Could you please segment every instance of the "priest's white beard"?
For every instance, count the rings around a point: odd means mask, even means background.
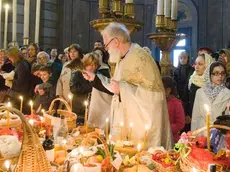
[[[110,55],[109,60],[109,62],[114,63],[120,62],[119,61],[121,57],[120,55],[121,53],[119,49],[112,49],[108,50],[108,51]]]

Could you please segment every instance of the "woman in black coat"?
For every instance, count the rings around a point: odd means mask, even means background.
[[[23,59],[23,55],[21,53],[18,48],[13,47],[9,49],[8,50],[7,54],[8,56],[10,61],[11,61],[15,68],[14,71],[15,73],[14,78],[12,83],[12,87],[9,90],[8,96],[14,107],[18,108],[19,110],[20,104],[19,96],[23,96],[24,102],[25,102],[24,105],[23,111],[24,113],[28,113],[29,112],[29,108],[28,106],[27,108],[30,95],[29,90],[31,89],[31,85],[30,80],[31,76],[30,67],[27,61]]]

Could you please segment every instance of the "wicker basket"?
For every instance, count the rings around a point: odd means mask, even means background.
[[[189,159],[189,156],[186,157],[181,157],[180,162],[179,162],[181,170],[184,172],[190,172],[192,168],[196,168],[197,170],[197,171],[201,172],[205,172],[208,170],[206,169],[199,169],[199,167],[195,167],[198,165],[194,163]],[[221,129],[230,130],[230,127],[219,125],[210,125],[210,129],[211,128]],[[201,128],[193,132],[192,131],[193,136],[195,136],[203,132],[208,128],[204,127],[202,128]],[[217,171],[222,172],[223,170],[223,172],[227,171],[223,167],[218,164],[216,164],[217,168]],[[183,149],[183,154],[186,154],[189,150],[187,149]]]
[[[23,132],[24,130],[23,136],[22,147],[15,170],[15,172],[51,172],[51,168],[50,164],[47,159],[46,156],[45,152],[41,144],[37,135],[25,118],[23,114],[21,112],[14,108],[2,106],[1,108],[0,106],[0,111],[5,110],[7,110],[19,116],[22,122]]]
[[[65,100],[60,98],[57,98],[52,101],[48,111],[47,110],[44,114],[45,120],[47,124],[51,124],[51,121],[55,119],[57,117],[53,117],[53,115],[55,112],[55,110],[53,110],[54,106],[56,101],[58,101],[62,102],[65,106],[67,110],[57,109],[57,113],[61,115],[65,116],[67,123],[69,132],[70,131],[72,131],[76,126],[77,115],[71,111],[71,109],[69,105]]]
[[[88,142],[89,142],[91,138],[95,138],[101,141],[104,147],[107,161],[108,162],[108,166],[106,167],[101,167],[101,172],[115,172],[115,170],[112,165],[111,162],[111,157],[108,146],[105,140],[100,137],[98,133],[94,132],[87,134],[86,138],[82,141],[81,146],[86,146]]]

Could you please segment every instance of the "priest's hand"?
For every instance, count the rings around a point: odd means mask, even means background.
[[[230,100],[226,106],[226,108],[229,112],[230,111]]]
[[[111,80],[111,89],[113,93],[118,95],[120,93],[119,82],[115,80]]]
[[[84,70],[82,73],[83,77],[87,80],[89,81],[93,81],[95,78],[95,73]]]

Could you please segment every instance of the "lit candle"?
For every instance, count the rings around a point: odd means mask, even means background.
[[[173,20],[177,20],[178,6],[178,0],[172,0],[171,9],[171,19]]]
[[[29,104],[31,108],[31,115],[34,115],[33,114],[33,102],[34,101],[30,100]],[[33,117],[34,116],[32,116],[32,117]]]
[[[171,5],[171,0],[164,0],[164,13],[165,17],[171,18],[170,17],[170,10],[171,6],[170,3]]]
[[[8,109],[7,112],[7,127],[10,128],[10,114]],[[11,107],[12,106],[10,102],[8,102],[7,105],[7,107]]]
[[[164,0],[158,0],[157,3],[157,15],[164,15]]]
[[[148,123],[145,127],[145,131],[144,140],[144,148],[146,148],[146,144],[147,136],[149,128],[149,127]]]
[[[88,101],[86,101],[84,102],[85,106],[85,118],[84,121],[85,119],[84,123],[86,132],[87,135],[88,129],[87,122],[88,118],[87,120],[88,114]]]
[[[23,97],[21,96],[19,96],[20,102],[20,112],[22,112],[23,106]]]
[[[72,113],[72,104],[73,98],[72,94],[69,94],[68,96],[71,110]]]
[[[207,135],[207,148],[210,152],[210,112],[209,107],[206,103],[204,106],[204,107],[207,113],[206,116],[206,121]]]
[[[133,123],[131,121],[130,126],[130,134],[129,139],[131,142],[132,138],[132,133]]]
[[[108,125],[109,121],[109,118],[106,118],[106,134],[105,132],[106,136],[106,140],[108,141],[109,136],[108,132],[109,134],[109,123]]]
[[[139,160],[139,155],[141,148],[141,144],[139,143],[137,147],[138,150],[136,164],[136,172],[138,172]]]
[[[124,122],[120,122],[120,139],[122,142],[123,138],[123,130]]]
[[[10,170],[10,161],[8,160],[6,160],[4,164],[6,168],[7,172],[11,171]]]

